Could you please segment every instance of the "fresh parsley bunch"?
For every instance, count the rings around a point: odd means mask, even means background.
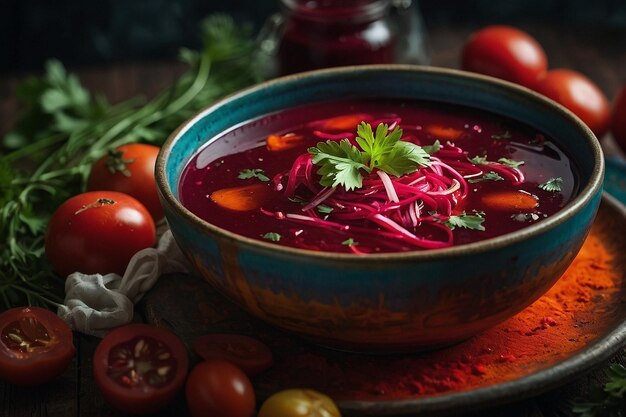
[[[201,28],[203,47],[201,51],[181,50],[181,59],[190,67],[176,83],[152,100],[134,98],[116,105],[110,105],[102,98],[92,96],[74,75],[67,73],[61,63],[53,60],[47,63],[45,77],[25,81],[18,89],[17,95],[26,110],[19,116],[14,130],[5,136],[2,142],[4,154],[0,155],[0,309],[18,305],[53,305],[61,301],[62,284],[54,275],[44,256],[44,233],[49,219],[58,205],[70,196],[82,192],[93,162],[110,150],[126,143],[147,142],[160,145],[175,128],[202,108],[224,95],[261,80],[255,57],[256,46],[247,27],[237,26],[229,16],[215,15],[203,21]]]
[[[605,371],[608,381],[603,387],[594,387],[590,393],[589,398],[584,400],[580,399],[576,401],[572,411],[582,417],[626,417],[626,368],[619,364],[611,364]]]

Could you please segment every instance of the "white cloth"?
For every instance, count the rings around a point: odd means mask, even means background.
[[[156,282],[163,273],[184,272],[188,271],[188,266],[184,257],[173,238],[171,231],[167,230],[162,235],[156,248],[146,248],[136,253],[131,259],[126,269],[123,277],[113,273],[105,275],[95,274],[89,275],[76,272],[69,275],[65,283],[65,298],[64,305],[59,306],[57,313],[72,329],[83,333],[103,337],[109,329],[131,322],[133,317],[134,303],[138,302],[142,297]]]

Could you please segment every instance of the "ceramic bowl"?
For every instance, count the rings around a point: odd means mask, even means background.
[[[527,89],[488,77],[453,70],[410,66],[360,66],[309,72],[270,81],[239,92],[210,106],[185,123],[168,138],[157,160],[156,178],[166,217],[176,240],[199,274],[229,299],[260,319],[321,344],[343,349],[370,352],[396,352],[434,348],[463,340],[516,314],[548,290],[573,260],[590,228],[600,202],[604,164],[600,146],[590,130],[571,113],[553,102]],[[480,242],[444,249],[362,256],[318,252],[284,247],[243,237],[203,221],[184,207],[178,199],[178,186],[184,167],[199,149],[233,126],[272,112],[314,102],[365,97],[383,97],[425,100],[462,105],[510,117],[546,133],[567,150],[579,173],[580,193],[557,214],[518,231]]]

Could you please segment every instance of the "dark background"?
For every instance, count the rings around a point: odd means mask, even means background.
[[[169,59],[175,57],[180,46],[198,46],[197,33],[198,23],[204,16],[217,11],[229,13],[238,21],[249,21],[259,28],[267,16],[278,10],[278,0],[102,0],[96,1],[74,0],[3,0],[0,15],[0,73],[11,74],[26,70],[39,70],[46,58],[57,57],[68,65],[92,65],[154,59]],[[562,27],[566,31],[595,27],[626,27],[626,0],[536,0],[514,1],[482,0],[420,0],[419,4],[427,29],[458,26],[477,27],[489,23],[548,25]]]

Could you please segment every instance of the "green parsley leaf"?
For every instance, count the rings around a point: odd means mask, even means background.
[[[537,186],[541,189],[548,192],[560,192],[563,183],[563,179],[561,177],[557,177],[555,178],[551,178],[547,181]]]
[[[329,206],[321,204],[317,206],[316,207],[316,208],[320,213],[327,214],[331,213],[333,210],[333,208]]]
[[[473,214],[467,214],[464,212],[460,215],[454,215],[450,216],[448,220],[445,224],[452,230],[453,230],[457,227],[481,231],[486,230],[482,224],[484,221],[484,214],[480,212],[476,212]]]
[[[349,238],[341,243],[343,244],[341,245],[348,246],[356,246],[360,244],[357,242],[352,238]]]
[[[369,168],[365,163],[365,156],[347,139],[343,139],[338,143],[334,141],[319,142],[316,147],[309,148],[308,151],[313,157],[311,162],[322,165],[318,172],[322,176],[320,184],[326,186],[335,187],[339,185],[343,185],[347,191],[357,188],[361,188],[363,179],[360,169],[370,172]]]
[[[351,144],[349,140],[343,139],[338,143],[334,141],[319,142],[315,148],[309,148],[308,152],[313,156],[312,162],[321,166],[317,173],[322,176],[320,185],[335,187],[342,184],[347,191],[362,187],[362,170],[370,174],[376,168],[393,175],[399,176],[415,171],[421,166],[428,166],[430,162],[430,155],[419,146],[410,142],[401,141],[402,130],[398,127],[389,132],[388,126],[382,123],[378,125],[375,134],[370,125],[362,121],[357,128],[358,136],[356,140],[361,149]]]
[[[272,240],[270,241],[276,242],[280,241],[281,237],[282,236],[278,233],[274,232],[269,232],[261,236],[265,239]]]
[[[486,154],[485,156],[476,156],[472,158],[469,160],[472,164],[479,165],[485,165],[488,163]]]
[[[517,161],[506,158],[499,158],[498,161],[500,163],[511,167],[516,168],[524,164],[526,162],[522,161]]]
[[[422,146],[422,149],[430,155],[432,155],[437,152],[441,149],[441,145],[439,140],[437,139],[432,145],[428,145]]]
[[[244,179],[257,178],[262,181],[266,182],[270,181],[270,178],[266,176],[263,169],[245,169],[241,171],[240,172],[238,176],[239,179]]]
[[[468,182],[471,183],[475,183],[485,181],[501,181],[505,179],[502,177],[497,173],[493,171],[491,171],[481,176],[483,177],[469,179]]]
[[[491,135],[491,138],[496,140],[509,139],[513,136],[512,135],[510,132],[511,131],[506,130],[506,131],[500,134],[495,134]]]

